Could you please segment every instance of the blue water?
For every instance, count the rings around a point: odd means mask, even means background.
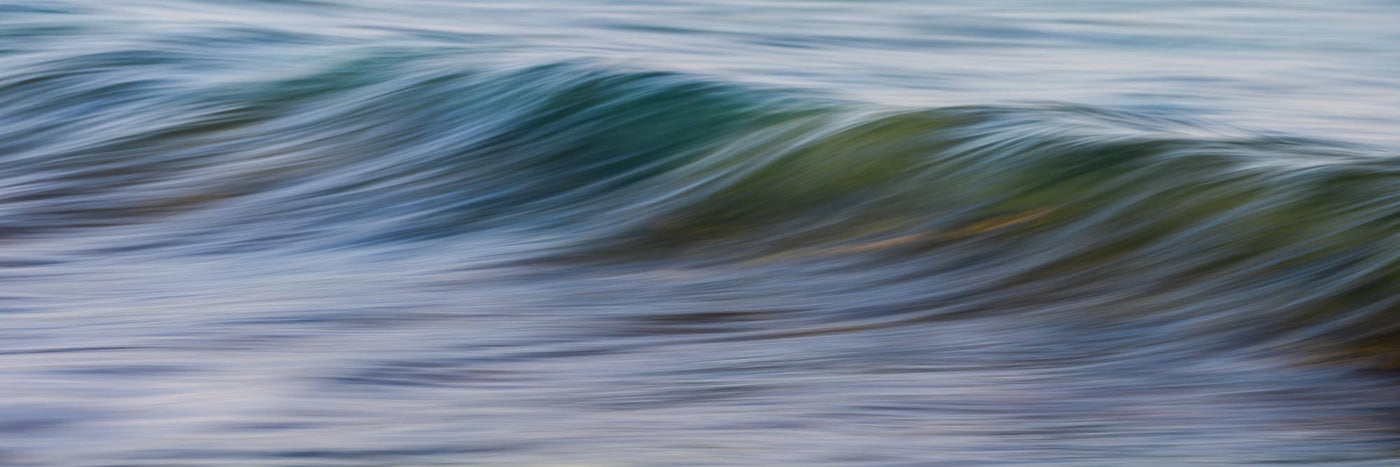
[[[1395,465],[1400,458],[1400,158],[1400,4],[1392,1],[530,1],[6,1],[0,6],[0,466],[736,465],[964,466]]]

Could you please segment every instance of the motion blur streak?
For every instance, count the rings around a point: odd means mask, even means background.
[[[1400,113],[1400,4],[1379,1],[1019,2],[622,1],[9,1],[0,4],[0,462],[15,466],[726,465],[1393,465],[1400,460],[1400,302]]]

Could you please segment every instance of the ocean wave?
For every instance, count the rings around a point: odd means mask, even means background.
[[[892,270],[890,281],[918,281],[969,268],[988,280],[961,292],[1052,302],[1105,291],[1147,316],[1194,315],[1194,304],[1210,301],[1212,326],[1223,332],[1289,329],[1253,341],[1273,344],[1341,340],[1392,356],[1399,289],[1400,166],[1384,154],[1335,143],[1268,136],[1079,106],[1047,105],[890,109],[667,72],[628,70],[588,61],[487,67],[448,55],[360,52],[291,74],[232,73],[217,80],[177,73],[191,62],[166,50],[96,52],[37,62],[0,74],[0,152],[5,163],[0,172],[0,224],[7,241],[120,233],[111,249],[185,248],[212,254],[252,250],[339,248],[388,242],[451,242],[454,236],[486,232],[531,232],[560,242],[537,257],[624,260],[668,256],[765,263],[860,261],[863,268]]]

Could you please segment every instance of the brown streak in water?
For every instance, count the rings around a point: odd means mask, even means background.
[[[780,259],[791,259],[815,256],[823,256],[864,252],[885,249],[909,244],[922,240],[938,238],[955,239],[991,232],[1015,225],[1028,223],[1039,224],[1051,213],[1052,209],[1040,209],[1019,214],[999,217],[974,223],[965,227],[945,232],[924,232],[906,235],[888,239],[848,246],[822,249],[803,253],[790,250],[769,255],[745,262],[749,264]]]

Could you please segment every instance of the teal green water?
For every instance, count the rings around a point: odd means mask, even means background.
[[[1395,2],[1102,2],[724,1],[718,2],[0,1],[0,363],[0,466],[730,465],[1392,465],[1400,459],[1396,373],[1400,363],[1400,163],[1395,159],[1400,57]]]

